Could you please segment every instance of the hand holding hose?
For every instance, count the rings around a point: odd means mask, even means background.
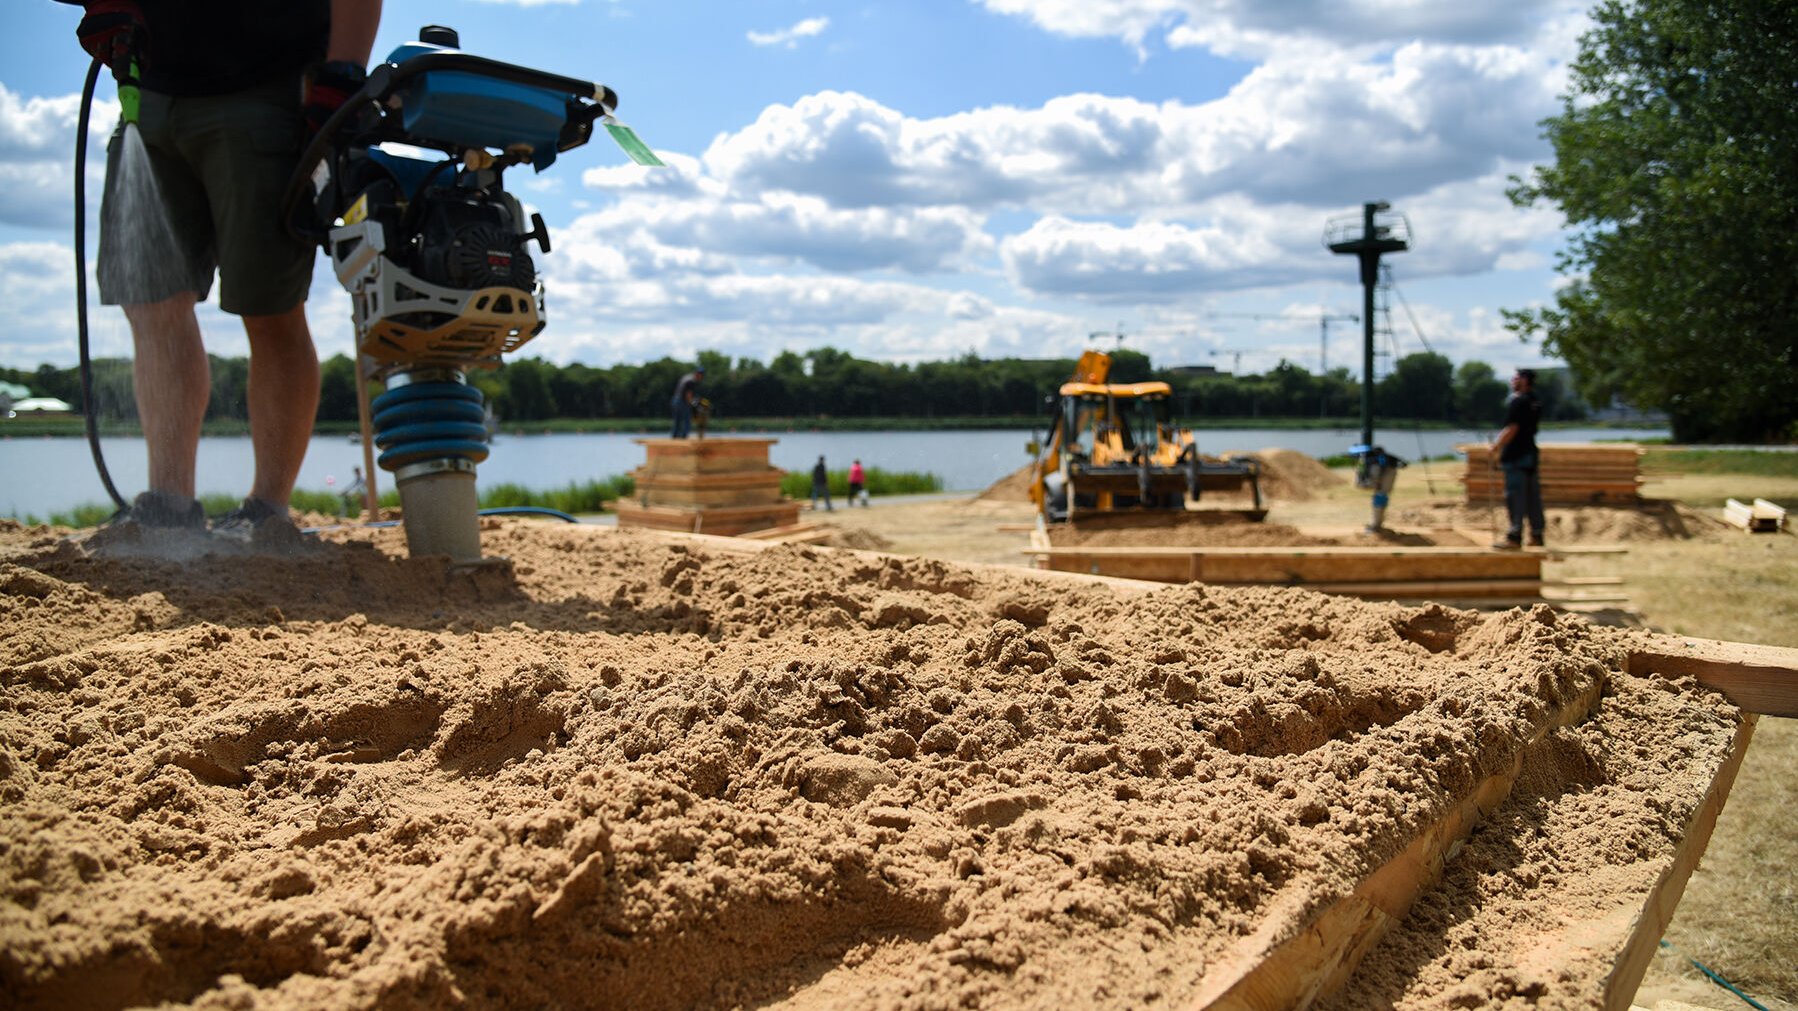
[[[133,0],[89,0],[84,6],[86,13],[76,27],[78,40],[85,51],[111,69],[115,77],[122,80],[129,76],[131,64],[140,60],[148,41],[147,25],[138,3]]]

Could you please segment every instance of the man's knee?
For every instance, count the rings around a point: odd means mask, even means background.
[[[305,313],[305,303],[301,302],[291,309],[280,314],[241,317],[245,331],[254,352],[260,348],[270,349],[300,347],[311,349],[311,335]]]

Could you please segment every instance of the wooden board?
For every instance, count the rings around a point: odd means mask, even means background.
[[[1627,1011],[1671,921],[1688,879],[1697,867],[1723,807],[1756,725],[1757,717],[1749,715],[1743,719],[1726,758],[1705,797],[1688,822],[1671,865],[1650,892],[1630,931],[1604,987],[1603,1006],[1609,1011]]]
[[[1404,584],[1399,590],[1421,585],[1454,582],[1457,596],[1508,596],[1535,592],[1541,581],[1542,552],[1504,552],[1473,548],[1307,547],[1303,548],[1079,547],[1046,548],[1032,545],[1023,552],[1040,558],[1048,569],[1159,581],[1305,586],[1321,589],[1329,585],[1358,586],[1338,592],[1392,596],[1428,595],[1432,591],[1396,592],[1394,587],[1366,588],[1366,584]]]
[[[1497,807],[1509,794],[1530,748],[1526,743],[1507,768],[1483,780],[1447,814],[1419,832],[1400,854],[1362,881],[1352,893],[1321,910],[1304,930],[1284,941],[1255,933],[1222,959],[1222,967],[1207,973],[1193,1007],[1205,1011],[1268,1011],[1306,1006],[1344,983],[1368,951],[1406,915],[1415,899],[1436,882],[1459,842],[1466,837],[1480,817]],[[1555,728],[1581,722],[1603,692],[1601,682],[1550,715],[1537,726],[1529,744],[1539,741]]]
[[[799,505],[795,502],[733,507],[684,509],[659,506],[644,506],[626,499],[616,504],[619,525],[681,532],[704,533],[728,536],[765,528],[794,525],[797,521]]]
[[[1732,703],[1749,712],[1770,716],[1798,717],[1798,649],[1665,635],[1653,637],[1646,645],[1630,653],[1629,672],[1638,675],[1657,674],[1692,677],[1727,696]]]

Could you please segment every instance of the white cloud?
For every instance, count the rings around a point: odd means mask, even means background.
[[[1120,0],[1099,4],[1074,0],[979,0],[991,12],[1021,17],[1054,34],[1084,38],[1116,38],[1142,51],[1150,36],[1160,35],[1169,47],[1200,47],[1220,55],[1268,59],[1297,48],[1374,47],[1415,39],[1455,43],[1513,42],[1530,37],[1545,23],[1584,7],[1569,0],[1518,0],[1506,4],[1424,2],[1420,0],[1307,0],[1271,4],[1254,0]]]
[[[1392,198],[1423,192],[1442,183],[1488,172],[1499,162],[1539,158],[1547,152],[1535,124],[1557,108],[1551,81],[1559,63],[1524,49],[1412,43],[1380,61],[1276,61],[1257,68],[1217,101],[1195,104],[1084,94],[1055,98],[1034,109],[989,107],[935,119],[913,119],[857,93],[822,92],[764,110],[754,123],[716,139],[702,156],[706,174],[736,191],[786,190],[817,195],[840,207],[955,204],[975,208],[1024,207],[1048,213],[1170,213],[1220,195],[1241,192],[1263,201],[1329,206],[1369,194]]]
[[[759,47],[779,46],[791,49],[796,47],[800,39],[818,36],[829,26],[829,17],[814,17],[804,19],[787,28],[771,32],[748,31],[747,38],[749,42]]]
[[[0,82],[0,224],[55,228],[67,233],[73,222],[73,193],[71,175],[80,101],[78,95],[24,98]],[[86,183],[90,222],[96,220],[103,180],[106,142],[120,111],[116,101],[96,99],[90,113]]]
[[[1211,290],[1263,287],[1292,282],[1303,276],[1268,236],[1215,224],[1199,227],[1167,222],[1146,222],[1127,227],[1048,216],[1001,245],[1005,266],[1019,287],[1040,293],[1057,292],[1111,302],[1190,300]]]

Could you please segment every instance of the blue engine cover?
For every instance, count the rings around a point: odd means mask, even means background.
[[[400,92],[402,125],[406,132],[422,142],[499,149],[522,143],[533,147],[532,166],[540,172],[555,161],[560,133],[567,120],[568,95],[560,91],[531,87],[459,71],[430,71],[407,84]],[[403,44],[391,53],[388,61],[396,64],[425,53],[458,51],[416,41]]]

